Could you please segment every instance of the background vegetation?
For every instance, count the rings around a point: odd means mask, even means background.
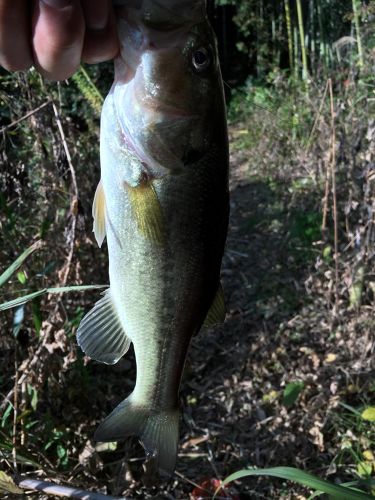
[[[103,367],[83,357],[76,347],[75,332],[82,316],[98,297],[98,291],[38,295],[28,303],[0,313],[0,469],[10,474],[47,478],[110,494],[146,498],[157,494],[162,498],[209,498],[222,478],[243,467],[295,466],[337,483],[375,478],[374,296],[375,292],[374,239],[375,125],[375,82],[374,2],[355,0],[219,0],[208,5],[218,37],[227,92],[231,147],[231,224],[223,267],[223,279],[228,305],[228,318],[224,327],[202,334],[193,341],[180,397],[184,412],[179,460],[174,480],[158,489],[145,489],[141,482],[143,451],[134,439],[120,445],[95,447],[91,437],[99,421],[131,390],[136,368],[131,354],[114,367]],[[99,174],[99,116],[101,103],[112,82],[111,63],[83,68],[70,81],[56,84],[45,83],[33,69],[26,74],[0,73],[0,274],[27,248],[29,254],[13,274],[0,277],[0,304],[40,289],[107,283],[107,255],[98,249],[92,236],[91,205]],[[225,498],[308,498],[308,490],[285,481],[250,478],[221,493]],[[371,496],[369,481],[362,488]]]

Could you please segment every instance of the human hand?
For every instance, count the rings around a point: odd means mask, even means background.
[[[88,63],[95,63],[110,59],[116,56],[119,46],[112,4],[112,0],[0,0],[0,65],[10,71],[25,70],[34,65],[41,74],[50,80],[62,80],[71,76],[77,69],[81,60]]]

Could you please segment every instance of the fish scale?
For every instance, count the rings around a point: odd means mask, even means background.
[[[109,260],[110,289],[82,321],[77,333],[78,343],[86,354],[99,361],[109,364],[117,363],[133,342],[137,367],[136,383],[133,392],[101,423],[94,437],[100,441],[116,441],[133,434],[139,437],[155,469],[170,475],[174,469],[177,455],[179,414],[178,395],[184,364],[192,336],[198,333],[204,323],[210,325],[224,320],[225,308],[220,279],[220,269],[227,231],[229,207],[228,190],[228,146],[225,106],[215,38],[199,2],[190,2],[191,10],[180,9],[178,30],[171,16],[177,9],[176,0],[161,2],[129,2],[119,11],[121,54],[116,61],[115,81],[103,107],[101,122],[101,179],[95,197],[93,210],[95,235],[100,246],[107,237]]]

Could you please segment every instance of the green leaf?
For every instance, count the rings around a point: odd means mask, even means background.
[[[360,477],[367,478],[371,477],[373,465],[371,462],[369,462],[361,461],[357,463],[357,472]]]
[[[17,486],[14,482],[12,478],[2,471],[0,471],[0,491],[6,492],[7,493],[22,494],[25,492]]]
[[[51,469],[47,469],[37,462],[30,458],[25,456],[18,453],[16,453],[16,459],[17,463],[28,465],[30,465],[36,468],[37,469],[48,470],[53,473],[55,471],[51,471]],[[11,444],[1,443],[0,441],[0,449],[2,453],[6,458],[11,459],[13,456],[13,445]]]
[[[8,267],[0,276],[0,287],[4,285],[17,270],[21,266],[28,256],[36,250],[41,248],[44,243],[40,240],[32,245],[27,249]]]
[[[270,476],[292,481],[314,490],[320,491],[340,500],[373,500],[373,496],[364,493],[344,486],[336,485],[325,480],[323,480],[311,474],[292,467],[275,467],[271,468],[261,469],[242,470],[232,474],[225,479],[222,483],[222,487],[230,482],[251,476]],[[219,487],[215,492],[214,499],[220,489]]]
[[[344,408],[358,417],[361,417],[361,413],[357,410],[351,406],[345,403],[339,402],[338,405]]]
[[[27,390],[28,394],[30,397],[30,404],[33,410],[35,411],[37,406],[38,400],[38,393],[37,389],[32,386],[33,385],[28,384],[27,386]]]
[[[57,455],[59,459],[64,459],[66,457],[67,453],[66,449],[60,444],[58,444],[57,447]]]
[[[40,297],[33,299],[31,306],[32,306],[32,314],[34,326],[36,331],[37,335],[39,335],[41,329],[42,323],[42,317],[40,303]]]
[[[289,407],[293,405],[297,399],[304,387],[304,383],[300,381],[295,381],[297,382],[292,382],[286,385],[286,386],[283,393],[283,397],[282,404],[287,407]]]
[[[31,293],[13,300],[0,304],[0,311],[3,311],[12,308],[20,306],[33,299],[48,292],[46,288],[35,292]]]
[[[0,305],[0,311],[2,311],[19,306],[44,294],[49,293],[56,294],[60,293],[84,291],[88,290],[108,288],[108,285],[80,285],[78,286],[71,286],[52,288],[45,288],[40,290],[18,298],[4,303]]]
[[[13,409],[13,405],[10,403],[9,403],[6,409],[3,414],[1,421],[1,427],[5,427],[6,422],[11,413]]]
[[[20,283],[24,285],[26,283],[27,279],[25,273],[22,271],[21,271],[17,273],[17,279],[18,279]]]
[[[373,406],[371,407],[367,407],[361,414],[362,419],[372,422],[375,422],[375,407]]]
[[[331,261],[332,257],[332,247],[329,245],[328,245],[324,247],[323,252],[323,257],[324,261],[329,262]]]

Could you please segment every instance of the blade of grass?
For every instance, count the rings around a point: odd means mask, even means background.
[[[358,417],[361,418],[361,412],[360,412],[354,408],[349,405],[346,404],[342,402],[337,403],[342,407]]]
[[[81,285],[79,286],[71,286],[52,288],[45,288],[10,301],[0,304],[0,311],[2,311],[19,306],[46,293],[50,293],[54,294],[70,292],[79,292],[88,290],[108,288],[108,285]]]
[[[274,467],[273,468],[246,470],[242,470],[234,473],[229,476],[222,482],[222,486],[224,486],[232,481],[251,476],[270,476],[292,481],[312,489],[331,495],[333,498],[351,500],[370,500],[374,498],[373,496],[342,486],[333,484],[325,480],[318,478],[311,474],[292,467]],[[220,489],[219,487],[215,493],[214,498]]]
[[[4,285],[17,270],[21,266],[28,256],[36,250],[42,248],[43,243],[40,239],[28,248],[0,275],[0,287]]]
[[[28,465],[30,465],[38,469],[46,471],[45,467],[44,467],[39,463],[32,459],[21,454],[17,452],[16,455],[16,459],[19,464]],[[2,454],[7,458],[12,459],[12,446],[10,443],[9,445],[0,442],[0,448],[1,454]]]

